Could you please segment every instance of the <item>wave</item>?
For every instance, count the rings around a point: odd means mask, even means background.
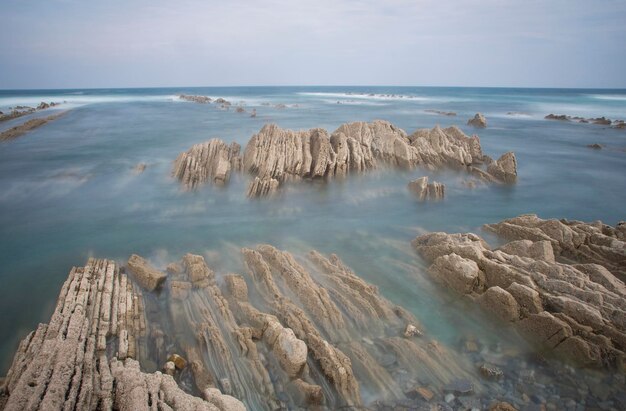
[[[588,95],[588,97],[599,100],[620,101],[622,101],[626,102],[626,95],[620,94],[621,95],[614,94],[616,95],[595,94]]]
[[[425,101],[436,101],[436,98],[410,95],[386,94],[360,93],[336,92],[299,92],[298,95],[325,98],[333,97],[331,98],[351,99],[386,100],[402,100]]]
[[[151,102],[162,102],[178,100],[178,97],[174,95],[135,95],[131,94],[123,95],[93,95],[75,94],[51,95],[41,94],[43,95],[14,96],[0,97],[0,107],[4,109],[21,105],[26,106],[35,107],[42,102],[55,102],[62,103],[64,108],[70,108],[92,104],[105,103]]]

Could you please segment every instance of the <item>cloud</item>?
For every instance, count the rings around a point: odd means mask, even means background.
[[[0,64],[4,72],[0,82],[2,88],[20,87],[213,85],[280,84],[348,84],[582,86],[625,86],[626,52],[625,3],[615,0],[603,1],[591,8],[586,1],[488,0],[435,1],[303,0],[298,2],[282,0],[179,1],[113,1],[103,2],[9,0],[5,2],[0,20],[0,35],[11,40],[0,44]]]

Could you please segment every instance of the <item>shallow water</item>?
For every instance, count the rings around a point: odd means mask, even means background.
[[[39,322],[47,321],[63,281],[72,265],[82,265],[89,255],[124,260],[132,253],[139,253],[161,267],[188,252],[203,254],[212,268],[223,272],[241,269],[231,250],[264,242],[297,253],[314,249],[339,255],[358,275],[378,286],[385,297],[413,311],[429,334],[457,350],[459,341],[469,334],[480,335],[485,344],[503,344],[522,351],[528,349],[463,302],[434,286],[408,243],[417,235],[428,231],[479,232],[481,225],[526,213],[538,213],[542,218],[597,219],[613,225],[626,217],[626,131],[603,126],[543,120],[548,113],[626,119],[626,91],[439,88],[328,88],[197,88],[32,91],[0,91],[0,112],[14,105],[35,105],[42,101],[64,101],[65,116],[10,142],[0,144],[0,277],[0,364],[5,372],[18,342]],[[519,180],[514,187],[486,186],[471,190],[461,186],[465,173],[381,170],[327,184],[309,183],[289,187],[279,198],[251,202],[245,198],[245,177],[236,177],[225,190],[207,186],[193,193],[184,192],[170,176],[173,159],[193,144],[215,137],[243,144],[266,123],[275,122],[285,128],[325,127],[331,132],[344,122],[386,119],[410,133],[417,128],[458,125],[469,135],[477,131],[464,124],[477,112],[485,113],[490,126],[478,132],[485,153],[495,158],[508,150],[517,153]],[[446,200],[439,203],[418,203],[406,190],[407,181],[426,174],[446,184]],[[257,117],[220,110],[216,106],[180,101],[176,93],[201,94],[243,103],[248,111],[256,107]],[[426,113],[426,109],[457,112],[455,118]],[[24,121],[26,117],[0,124],[1,130]],[[141,175],[132,170],[141,161],[148,166]],[[593,142],[607,146],[600,151],[585,147]],[[273,107],[280,102],[289,106],[283,110]]]

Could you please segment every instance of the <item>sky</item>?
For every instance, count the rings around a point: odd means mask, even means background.
[[[184,86],[348,85],[541,87],[626,88],[626,0],[313,0],[166,0],[0,0],[0,89],[47,88],[86,88]]]

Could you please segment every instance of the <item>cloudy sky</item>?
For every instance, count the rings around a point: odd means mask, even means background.
[[[582,87],[626,88],[626,1],[622,0],[310,0],[103,0],[0,0],[0,89],[30,88],[180,86],[256,85],[398,85],[457,86]]]

